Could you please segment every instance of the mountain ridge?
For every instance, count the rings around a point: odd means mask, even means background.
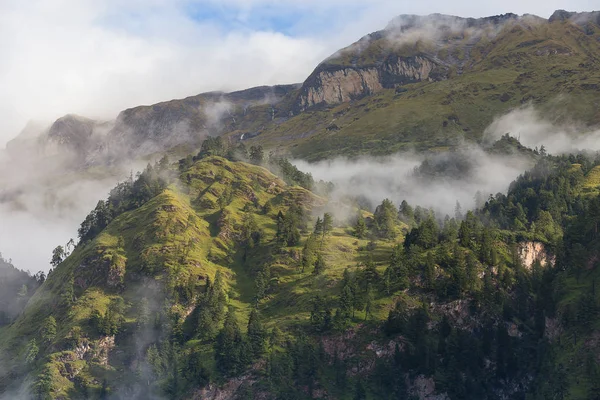
[[[303,83],[252,88],[230,93],[210,92],[146,106],[133,107],[122,111],[112,123],[107,136],[88,150],[88,163],[97,163],[107,159],[111,162],[123,156],[122,151],[136,153],[141,156],[180,145],[198,146],[198,139],[210,135],[225,135],[235,140],[252,138],[260,144],[274,145],[299,157],[308,157],[305,151],[298,151],[299,140],[286,140],[290,126],[289,120],[307,120],[304,114],[358,101],[393,89],[399,97],[414,85],[452,81],[465,76],[479,86],[482,79],[497,87],[496,78],[480,76],[485,73],[526,69],[518,74],[526,79],[541,78],[540,74],[528,76],[535,68],[531,57],[550,57],[555,65],[542,72],[558,83],[561,92],[565,83],[550,69],[558,67],[597,79],[599,74],[584,59],[600,60],[600,54],[590,46],[600,40],[600,12],[575,13],[558,10],[548,19],[527,15],[505,14],[481,18],[465,18],[436,14],[426,16],[402,15],[394,18],[383,30],[372,33],[329,57],[318,65]],[[493,113],[505,112],[519,104],[511,100],[514,87],[509,87],[496,95],[506,104]],[[543,106],[550,100],[538,98],[543,93],[556,93],[556,88],[550,91],[542,86],[543,82],[532,81],[535,86],[540,86],[536,97],[529,97]],[[577,56],[578,60],[567,66],[559,57],[564,55]],[[590,82],[581,84],[581,92],[592,90],[598,83]],[[483,127],[469,122],[467,128],[479,135]],[[277,144],[259,137],[264,134],[279,137]],[[292,126],[293,135],[303,139],[306,135]],[[417,129],[432,129],[426,122],[417,122]],[[320,141],[324,152],[335,150],[331,146]],[[319,131],[330,126],[313,120]],[[80,136],[85,137],[87,128],[81,127]],[[441,90],[451,95],[453,91],[441,86]],[[417,99],[423,89],[415,87]],[[528,101],[526,95],[520,98],[521,104]],[[350,108],[351,112],[361,115],[360,110]],[[484,119],[490,124],[490,116]]]

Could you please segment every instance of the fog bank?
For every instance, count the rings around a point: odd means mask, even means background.
[[[313,163],[297,160],[293,162],[300,170],[311,173],[315,179],[330,181],[335,184],[333,200],[349,196],[364,197],[374,206],[380,203],[383,199],[388,198],[398,206],[403,199],[411,204],[434,209],[438,213],[453,215],[457,200],[464,209],[475,207],[477,191],[485,200],[491,194],[506,192],[510,183],[521,173],[532,166],[532,160],[518,155],[510,156],[490,155],[477,146],[470,146],[453,153],[447,153],[429,157],[408,153],[382,158],[363,157],[351,160],[343,158]],[[428,171],[438,171],[434,175],[425,173]],[[419,174],[414,169],[421,166]]]

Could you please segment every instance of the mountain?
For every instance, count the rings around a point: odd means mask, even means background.
[[[164,158],[135,178],[118,184],[80,225],[80,240],[71,254],[56,253],[56,266],[13,324],[0,328],[0,392],[5,398],[92,399],[196,398],[200,399],[291,398],[404,398],[548,398],[559,392],[564,399],[592,398],[597,391],[599,309],[596,226],[600,218],[597,181],[598,163],[582,155],[560,156],[537,155],[537,165],[514,182],[507,193],[490,197],[480,209],[443,220],[431,211],[402,202],[399,207],[385,198],[373,213],[360,209],[352,199],[335,202],[327,199],[328,185],[316,183],[281,158],[272,158],[264,165],[281,174],[280,178],[263,167],[238,161],[242,155],[218,138],[209,140],[198,155],[170,165]],[[437,172],[435,167],[425,163],[416,173],[426,186]],[[505,151],[516,140],[506,137],[490,151]]]
[[[141,106],[121,111],[114,121],[98,121],[75,115],[67,115],[58,119],[46,129],[38,129],[32,134],[32,125],[28,124],[21,134],[7,145],[7,153],[16,158],[29,151],[29,157],[62,155],[70,156],[77,167],[118,163],[127,160],[164,152],[177,147],[198,147],[205,137],[244,130],[256,132],[274,119],[275,106],[281,103],[289,93],[296,89],[298,85],[279,85],[274,87],[264,86],[230,93],[216,92],[205,93],[180,100],[174,100],[147,106]]]
[[[398,17],[384,30],[370,35],[324,61],[303,84],[256,88],[234,93],[211,93],[123,111],[114,121],[97,121],[69,114],[44,129],[31,125],[7,151],[36,151],[35,164],[22,160],[30,168],[47,170],[67,181],[77,174],[106,175],[106,166],[139,157],[149,164],[141,173],[124,178],[81,220],[76,246],[58,246],[52,254],[53,270],[45,277],[20,272],[0,257],[0,323],[0,399],[421,399],[596,399],[600,391],[600,296],[599,292],[600,157],[595,154],[548,155],[544,148],[529,149],[508,133],[493,143],[426,157],[409,172],[412,183],[442,201],[478,168],[495,180],[494,171],[469,153],[502,158],[507,165],[521,159],[530,166],[501,193],[478,195],[476,208],[464,211],[458,203],[451,217],[395,197],[368,204],[357,180],[339,197],[334,186],[299,170],[281,154],[314,160],[338,155],[385,154],[408,148],[432,152],[452,150],[464,141],[478,142],[492,118],[529,100],[558,123],[571,118],[595,127],[597,115],[599,14],[558,12],[548,19],[510,14],[482,19],[465,19],[440,15]],[[406,172],[390,167],[388,176]],[[432,190],[439,183],[449,191]]]
[[[542,111],[545,117],[556,123],[577,121],[589,126],[596,126],[600,121],[596,98],[600,77],[598,69],[600,30],[597,13],[569,13],[557,12],[548,20],[532,16],[505,15],[480,19],[469,19],[439,15],[397,17],[383,30],[369,35],[321,63],[303,84],[294,104],[297,116],[277,125],[268,126],[255,140],[268,147],[280,147],[291,152],[293,156],[313,160],[339,155],[387,154],[406,149],[439,150],[457,146],[464,141],[479,141],[486,127],[498,116],[522,105],[531,104]]]
[[[388,154],[404,149],[437,150],[455,147],[464,141],[480,141],[486,127],[498,116],[522,105],[532,104],[554,123],[579,123],[590,128],[600,123],[596,97],[600,82],[598,42],[600,38],[599,12],[579,13],[557,11],[547,20],[536,16],[508,14],[476,19],[435,14],[427,16],[403,15],[392,20],[385,29],[368,35],[323,61],[302,84],[255,88],[232,93],[208,93],[149,106],[134,107],[120,113],[100,144],[94,141],[86,149],[86,161],[91,164],[117,160],[131,154],[141,156],[167,150],[183,144],[195,146],[207,135],[225,135],[233,140],[246,140],[302,158],[314,160],[337,155]],[[82,126],[77,131],[83,144],[90,135],[88,126]],[[71,127],[63,127],[67,136],[71,137]]]

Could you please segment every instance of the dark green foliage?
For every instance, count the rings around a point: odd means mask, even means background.
[[[322,274],[325,270],[326,268],[326,264],[323,256],[321,252],[318,252],[314,264],[314,268],[313,273],[314,275],[318,275]]]
[[[272,242],[271,226],[260,225],[270,217],[257,216],[262,204],[249,202],[235,220],[235,243],[226,251],[233,272],[249,282],[234,281],[219,272],[230,264],[218,266],[216,275],[203,286],[195,273],[183,275],[169,289],[165,304],[151,310],[145,298],[126,297],[132,306],[113,298],[105,312],[95,312],[91,322],[97,333],[84,323],[57,341],[56,332],[64,333],[50,317],[27,338],[20,356],[38,373],[49,349],[65,345],[72,348],[103,335],[116,335],[121,350],[126,339],[151,332],[154,342],[143,345],[151,376],[151,388],[170,398],[187,398],[199,387],[240,376],[252,362],[259,370],[253,373],[254,385],[241,388],[238,394],[250,398],[264,392],[277,399],[306,399],[323,390],[334,398],[406,399],[417,375],[435,380],[436,393],[446,393],[451,399],[483,399],[504,396],[506,388],[515,388],[508,396],[531,399],[568,398],[576,383],[581,396],[598,397],[596,359],[585,360],[580,353],[594,353],[594,335],[600,310],[596,285],[598,264],[600,201],[595,192],[580,195],[581,183],[565,158],[544,157],[535,169],[513,182],[507,195],[490,196],[480,209],[463,213],[458,205],[454,218],[439,218],[432,211],[402,203],[398,212],[388,199],[378,206],[373,219],[372,246],[358,249],[355,268],[347,268],[339,281],[339,265],[325,266],[325,260],[342,260],[334,247],[343,228],[326,240],[334,225],[330,213],[318,218],[313,230],[308,230],[307,208],[297,204],[275,216],[276,234]],[[62,273],[61,300],[51,312],[56,315],[85,300],[70,271],[61,271],[70,264],[60,261],[57,270]],[[556,257],[554,267],[539,260],[527,266],[519,256],[520,245],[540,241]],[[87,371],[73,380],[78,395],[98,396],[100,379],[89,381]],[[242,333],[232,308],[226,313],[229,294],[235,303],[251,307],[246,336]],[[109,201],[98,205],[95,216],[100,225],[110,222],[104,215],[114,215]],[[304,276],[290,268],[299,251],[281,247],[299,245],[305,239],[300,262]],[[221,208],[232,213],[235,188],[223,194]],[[410,225],[404,243],[388,242],[400,233],[398,219]],[[366,342],[389,347],[389,351],[373,356],[364,350]],[[355,236],[366,237],[366,222],[360,215],[354,227]],[[303,283],[292,297],[285,292],[294,275]],[[116,236],[117,247],[127,253],[128,232]],[[298,306],[303,317],[285,315],[290,306]],[[217,141],[206,146],[205,151],[220,151]],[[262,321],[275,324],[269,336]],[[383,324],[378,319],[384,309],[389,316]],[[166,169],[168,162],[163,160],[155,168]],[[344,341],[342,350],[331,343]],[[183,161],[182,179],[189,162]],[[562,331],[551,330],[560,321]],[[195,271],[195,265],[181,269]],[[22,297],[28,297],[26,284]]]
[[[361,212],[359,212],[354,227],[354,233],[353,231],[354,236],[355,236],[360,239],[364,238],[367,232],[367,228],[365,220]]]
[[[320,217],[317,217],[317,219],[314,226],[314,230],[313,233],[317,236],[321,236],[323,233],[323,222]]]
[[[49,317],[45,319],[43,324],[41,333],[42,341],[45,345],[52,343],[56,336],[56,328],[57,330],[56,320],[53,316],[49,316]]]
[[[410,225],[414,222],[414,211],[412,207],[408,204],[406,200],[403,200],[399,208],[399,218],[404,222]]]
[[[284,215],[280,210],[276,218],[277,218],[277,226],[276,241],[279,246],[295,246],[299,244],[301,237],[299,229],[302,223],[303,213],[293,212],[288,211],[287,215]]]
[[[275,156],[269,157],[269,162],[273,171],[277,174],[281,176],[286,183],[292,185],[297,185],[305,188],[309,190],[313,189],[315,183],[311,174],[302,172],[285,158]]]
[[[430,216],[421,222],[417,228],[412,229],[405,239],[405,247],[407,248],[414,244],[423,248],[428,249],[432,248],[438,244],[439,229],[437,223],[432,216]]]
[[[397,218],[397,211],[393,203],[388,199],[384,199],[382,203],[376,208],[374,215],[375,228],[377,236],[381,238],[385,238],[390,239],[394,238],[396,234],[395,229],[395,225]]]
[[[200,152],[197,156],[197,159],[201,159],[210,156],[218,156],[223,157],[227,155],[228,149],[228,145],[224,142],[222,137],[218,136],[214,137],[210,136],[203,141]]]
[[[317,238],[312,234],[306,241],[302,251],[301,265],[302,271],[309,270],[314,267],[319,255],[318,248],[318,243]]]
[[[126,307],[122,298],[112,299],[109,305],[106,312],[103,314],[97,311],[92,315],[92,323],[100,335],[111,336],[119,334],[125,322],[125,318],[124,315]]]
[[[203,359],[203,354],[198,351],[192,350],[187,357],[185,364],[184,372],[186,379],[194,385],[194,386],[203,387],[207,385],[211,382],[212,378],[212,371],[207,366],[206,360]]]
[[[206,340],[213,339],[217,332],[220,324],[224,317],[227,300],[223,284],[221,271],[217,271],[213,284],[209,278],[207,281],[204,292],[200,298],[197,306],[194,311],[192,320],[195,324],[193,336]]]
[[[249,154],[249,158],[250,162],[256,165],[262,165],[264,161],[264,149],[259,145],[257,146],[252,146],[250,149]]]
[[[28,364],[33,364],[36,360],[39,352],[39,348],[36,339],[32,339],[28,342],[26,350],[25,362]]]
[[[247,335],[249,348],[253,359],[257,359],[263,355],[266,349],[266,332],[262,324],[260,316],[257,310],[253,309],[251,313],[249,319],[247,330]]]
[[[111,191],[106,201],[99,201],[95,208],[85,219],[78,230],[78,234],[81,244],[93,239],[98,234],[115,218],[125,212],[137,208],[162,192],[167,186],[169,182],[168,164],[162,160],[153,166],[149,164],[145,170],[137,175],[135,181],[132,176],[124,182],[118,184]]]
[[[323,219],[323,225],[322,230],[323,238],[329,234],[333,229],[333,215],[330,213],[325,213]]]
[[[217,337],[214,345],[216,366],[220,373],[227,376],[234,376],[242,372],[249,361],[249,354],[247,344],[238,324],[234,309],[230,308],[225,318],[224,324]]]
[[[64,260],[66,252],[63,246],[58,246],[53,250],[52,257],[50,263],[53,267],[56,267]]]
[[[64,289],[63,293],[61,294],[63,306],[67,308],[71,307],[76,299],[75,297],[74,284],[74,277],[73,275],[69,275],[66,282],[65,281]]]
[[[329,331],[332,327],[333,322],[333,318],[331,309],[329,305],[321,296],[318,295],[312,299],[312,308],[310,316],[310,322],[313,328],[317,332],[324,332]]]

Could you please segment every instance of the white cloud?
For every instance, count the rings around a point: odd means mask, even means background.
[[[324,46],[312,39],[288,37],[280,33],[243,30],[224,32],[212,24],[196,24],[179,11],[160,6],[153,11],[130,17],[132,21],[139,19],[139,26],[119,27],[119,17],[112,16],[110,7],[97,7],[92,2],[63,0],[59,3],[41,1],[24,5],[0,5],[0,50],[3,60],[0,64],[0,86],[3,90],[0,106],[0,146],[16,134],[29,119],[51,120],[68,112],[103,118],[113,118],[118,111],[128,107],[196,94],[206,90],[239,89],[258,85],[301,81],[327,52]]]

